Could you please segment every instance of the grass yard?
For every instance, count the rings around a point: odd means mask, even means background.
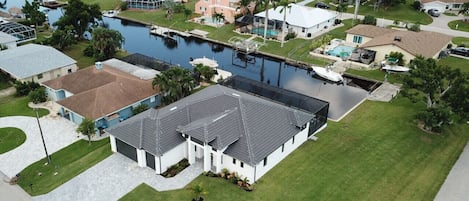
[[[459,45],[463,45],[467,47],[469,47],[469,38],[463,37],[455,37],[452,39],[452,43],[453,43],[459,46]]]
[[[11,116],[30,116],[35,117],[35,113],[32,108],[28,107],[29,98],[25,96],[26,97],[20,97],[8,96],[6,97],[0,97],[0,117]],[[49,111],[45,109],[39,108],[38,111],[39,116],[41,117],[46,115],[49,114]]]
[[[386,74],[386,71],[378,70],[380,69],[368,70],[362,70],[352,69],[348,69],[347,68],[346,73],[371,79],[380,81],[384,81],[384,78]],[[393,83],[402,83],[403,81],[404,74],[396,73],[389,73],[387,77],[388,82]]]
[[[467,59],[460,58],[451,56],[438,60],[438,64],[443,66],[447,66],[451,68],[457,68],[461,70],[462,72],[466,72],[469,73],[469,66],[467,65],[469,62],[469,60]]]
[[[2,154],[14,149],[22,144],[23,144],[26,139],[26,137],[25,133],[21,130],[17,128],[10,127],[6,127],[4,128],[0,128],[0,154]]]
[[[83,52],[89,44],[89,42],[87,41],[81,41],[69,47],[64,51],[63,50],[64,54],[65,54],[77,61],[77,65],[79,68],[80,69],[88,67],[95,64],[95,59],[91,57],[84,56]]]
[[[219,178],[200,176],[186,187],[196,184],[201,183],[208,192],[206,200],[377,200],[383,201],[392,200],[432,200],[469,139],[469,124],[459,124],[445,130],[443,135],[435,135],[427,134],[417,128],[414,116],[417,110],[425,108],[423,104],[415,104],[406,99],[399,97],[391,103],[387,103],[367,101],[357,108],[339,123],[329,122],[327,128],[318,135],[319,140],[315,142],[309,140],[264,176],[256,183],[254,192],[247,192],[228,182]],[[158,192],[145,185],[141,185],[120,200],[188,200],[192,198],[190,190],[185,189],[173,191]]]
[[[90,146],[86,140],[80,140],[62,149],[51,155],[52,164],[43,165],[48,161],[44,158],[34,163],[20,172],[21,176],[18,183],[22,188],[32,196],[44,194],[49,192],[101,161],[103,160],[112,154],[110,147],[109,139],[107,138],[102,140],[94,142],[92,142]],[[54,172],[58,172],[58,174],[54,176]],[[30,184],[33,184],[32,189],[30,188]],[[40,177],[39,173],[43,173]]]
[[[465,31],[465,32],[469,32],[469,24],[468,22],[464,22],[461,20],[454,20],[456,21],[452,21],[448,23],[448,27],[449,27],[454,30]],[[456,25],[458,25],[458,27],[456,30]]]

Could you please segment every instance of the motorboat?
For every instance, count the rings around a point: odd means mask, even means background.
[[[107,11],[103,11],[102,14],[105,18],[106,17],[113,18],[117,16],[119,12],[118,10],[109,10]]]
[[[195,65],[201,64],[205,66],[207,66],[215,69],[219,66],[217,62],[218,61],[216,61],[212,59],[207,58],[204,56],[203,58],[199,58],[193,59],[191,58],[189,62],[192,66],[197,66]]]
[[[410,68],[402,66],[397,65],[398,59],[390,58],[381,62],[381,69],[388,71],[399,72],[407,72],[411,69]]]
[[[328,67],[325,68],[321,67],[312,66],[313,71],[320,77],[325,79],[336,83],[339,83],[343,82],[343,78],[342,75],[333,71]]]

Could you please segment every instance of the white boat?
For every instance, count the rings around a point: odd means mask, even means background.
[[[407,72],[411,69],[410,68],[402,66],[400,66],[393,64],[389,64],[385,61],[382,61],[381,64],[381,69],[388,71],[401,72]]]
[[[320,77],[321,77],[330,81],[338,83],[343,82],[343,78],[341,74],[335,72],[328,68],[318,67],[312,66],[313,71]]]
[[[118,10],[109,10],[107,11],[103,11],[102,14],[105,18],[106,17],[112,18],[117,16],[119,12]]]
[[[207,66],[215,69],[219,66],[218,65],[217,61],[207,58],[204,56],[203,58],[199,58],[193,59],[191,57],[191,61],[189,63],[193,66],[197,66],[195,65],[201,64],[205,66]]]

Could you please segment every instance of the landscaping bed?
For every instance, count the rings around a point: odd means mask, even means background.
[[[161,175],[166,178],[174,177],[175,176],[179,173],[181,172],[190,165],[187,159],[180,160],[177,164],[173,165],[164,172]]]

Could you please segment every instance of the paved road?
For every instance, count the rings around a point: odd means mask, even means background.
[[[435,198],[434,201],[467,201],[469,198],[469,143],[468,143],[456,163],[453,167],[446,179]]]
[[[4,117],[0,118],[0,128],[7,127],[13,127],[21,129],[26,135],[26,141],[18,147],[10,151],[0,155],[0,170],[10,178],[14,176],[26,167],[35,162],[45,157],[45,154],[36,118],[20,116],[13,116],[11,117]],[[62,118],[52,118],[42,117],[40,121],[49,155],[65,147],[78,140],[77,135],[75,131],[76,127],[72,122]]]
[[[142,183],[146,183],[159,191],[163,191],[183,188],[189,183],[203,172],[202,164],[198,163],[190,166],[173,178],[165,178],[155,173],[152,169],[146,167],[144,168],[138,167],[136,162],[118,153],[114,154],[54,190],[48,194],[34,197],[35,200],[42,201],[61,201],[66,200],[81,201],[113,201],[117,200],[129,192]]]

